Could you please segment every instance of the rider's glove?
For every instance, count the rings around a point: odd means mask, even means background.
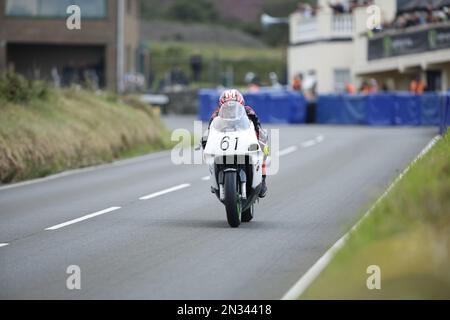
[[[201,139],[201,144],[203,149],[205,149],[207,142],[207,136],[203,136]]]

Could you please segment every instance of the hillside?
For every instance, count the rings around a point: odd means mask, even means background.
[[[198,43],[202,42],[212,44],[222,44],[226,43],[235,46],[239,46],[255,48],[264,48],[266,45],[258,39],[240,30],[227,28],[221,25],[212,25],[193,23],[188,24],[174,21],[154,20],[156,21],[142,21],[141,26],[141,39],[153,42],[166,41],[176,41],[192,43]]]

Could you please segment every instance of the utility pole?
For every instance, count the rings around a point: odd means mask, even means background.
[[[120,95],[125,91],[124,83],[124,27],[125,5],[125,0],[117,0],[117,55],[116,53],[117,59],[117,91]]]

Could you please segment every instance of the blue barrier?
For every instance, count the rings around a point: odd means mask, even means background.
[[[367,96],[367,123],[370,125],[386,126],[394,124],[395,106],[394,95],[389,93],[382,93],[380,94]]]
[[[275,123],[279,124],[294,123],[304,123],[306,119],[306,101],[302,94],[288,91],[279,91],[261,90],[260,92],[243,94],[247,104],[254,109],[262,123]],[[204,89],[199,91],[199,109],[198,116],[201,121],[208,121],[212,113],[217,106],[220,93],[218,90]]]
[[[407,126],[415,125],[413,126],[420,125],[421,121],[420,102],[420,96],[407,93],[399,93],[395,95],[395,108],[394,125],[409,125]]]
[[[198,95],[199,99],[199,103],[198,116],[201,121],[208,122],[211,116],[211,115],[217,106],[220,93],[218,91],[209,89],[200,89]]]
[[[421,95],[415,95],[408,93],[396,92],[398,93],[383,93],[368,95],[350,95],[344,94],[320,95],[317,100],[316,122],[323,124],[357,124],[380,125],[403,125],[412,126],[422,125],[429,126],[438,126],[444,111],[440,111],[441,100],[440,95],[436,93],[428,93]]]
[[[368,95],[351,95],[341,94],[319,95],[317,99],[316,122],[323,124],[360,124],[375,125],[440,126],[440,130],[444,132],[450,123],[450,94],[426,93],[422,95],[415,95],[403,92],[383,93]],[[261,90],[261,92],[244,94],[247,104],[253,107],[262,123],[304,123],[306,119],[306,99],[298,92]],[[220,91],[213,89],[201,89],[199,93],[199,120],[208,121],[212,113],[217,106]]]
[[[343,111],[341,115],[344,124],[367,124],[367,96],[357,95],[353,95],[345,98],[341,96],[340,98],[344,107],[343,106]]]
[[[421,109],[421,124],[428,126],[438,126],[440,122],[440,106],[442,103],[442,95],[438,94],[430,93],[425,93],[424,95],[420,96],[421,102],[420,101],[421,106],[420,111]]]
[[[317,99],[316,122],[323,124],[337,124],[342,123],[341,117],[342,109],[340,102],[337,95],[319,95]]]
[[[440,115],[440,134],[443,134],[447,132],[448,128],[450,125],[450,94],[446,94],[441,96]]]

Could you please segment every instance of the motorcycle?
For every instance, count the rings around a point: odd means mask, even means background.
[[[208,166],[210,174],[211,190],[225,206],[228,224],[233,228],[238,228],[241,222],[250,222],[254,217],[254,203],[260,200],[258,196],[261,188],[262,178],[262,166],[264,158],[264,152],[266,145],[262,141],[258,140],[253,123],[248,118],[244,106],[234,101],[230,101],[221,107],[218,115],[211,123],[208,136],[202,138],[203,145],[205,141],[203,154],[205,162]],[[266,135],[265,131],[261,130],[259,135]]]

